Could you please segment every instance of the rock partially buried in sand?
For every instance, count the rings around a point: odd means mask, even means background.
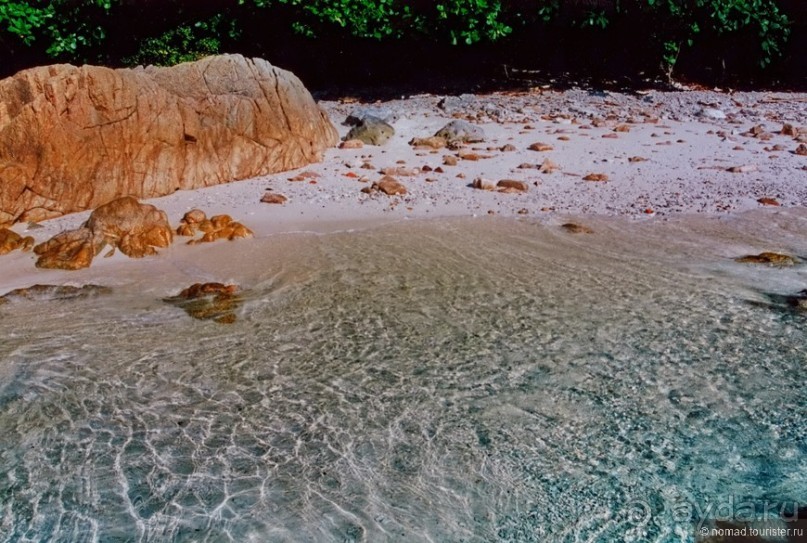
[[[802,133],[803,129],[801,129],[789,123],[784,123],[782,129],[780,130],[780,134],[793,137],[794,138],[798,137],[800,133]]]
[[[386,174],[380,181],[374,183],[369,187],[363,188],[361,192],[368,194],[371,194],[377,192],[381,192],[389,196],[406,195],[408,191],[405,186],[394,178]]]
[[[506,192],[528,192],[528,184],[525,182],[516,180],[508,179],[505,179],[498,181],[497,186],[501,191]]]
[[[197,209],[193,209],[187,212],[186,212],[180,222],[180,226],[175,230],[177,235],[185,237],[191,237],[195,235],[198,229],[198,225],[207,219],[206,214],[201,210]]]
[[[224,214],[214,216],[207,220],[199,223],[198,230],[205,233],[200,239],[189,240],[188,245],[212,242],[224,239],[231,241],[237,239],[253,237],[253,232],[248,228],[239,222],[234,221],[229,215]]]
[[[492,181],[484,178],[479,177],[474,179],[471,185],[474,189],[490,191],[495,191],[497,187]]]
[[[174,305],[183,309],[187,314],[196,319],[203,320],[212,320],[218,323],[230,324],[236,321],[235,312],[243,300],[239,294],[239,288],[235,285],[228,285],[212,282],[214,283],[196,283],[185,289],[176,296],[163,299],[166,303]]]
[[[432,137],[422,138],[414,138],[410,140],[409,145],[418,148],[441,149],[447,147],[447,141],[444,137],[433,136]]]
[[[537,142],[529,145],[528,150],[539,152],[553,151],[554,147],[553,146],[541,142]]]
[[[212,217],[208,220],[205,213],[198,209],[193,209],[184,215],[176,234],[185,237],[192,237],[201,232],[205,234],[199,239],[189,240],[189,245],[216,241],[222,239],[232,240],[240,238],[249,238],[253,237],[253,232],[242,224],[234,221],[229,215],[219,215]]]
[[[321,159],[324,150],[338,143],[338,132],[297,77],[260,59],[250,59],[237,55],[222,55],[169,67],[153,67],[115,70],[97,66],[77,67],[65,64],[32,68],[0,81],[0,162],[3,166],[3,181],[0,185],[0,222],[43,219],[66,213],[92,209],[122,195],[148,198],[298,168]]]
[[[776,199],[769,197],[762,197],[758,199],[757,198],[757,202],[761,204],[761,205],[777,207],[781,205]]]
[[[789,267],[795,265],[797,262],[796,258],[788,255],[772,252],[763,252],[757,255],[748,255],[736,258],[735,261],[739,263],[759,264],[763,264],[776,267]]]
[[[392,126],[380,119],[370,116],[368,116],[350,130],[344,141],[359,140],[365,144],[379,146],[386,144],[394,135],[395,131]]]
[[[276,193],[268,192],[263,195],[260,201],[263,203],[274,204],[285,204],[288,200],[286,196]]]
[[[355,139],[351,139],[341,142],[339,145],[339,149],[345,149],[343,150],[354,149],[359,149],[363,148],[364,144],[361,140]]]
[[[173,234],[165,213],[152,205],[139,203],[135,197],[122,197],[99,207],[92,213],[87,221],[78,229],[61,233],[49,240],[34,247],[34,251],[39,257],[35,266],[42,268],[73,270],[89,267],[94,257],[107,245],[118,248],[127,256],[135,258],[156,254],[158,248],[168,247],[172,243]]]
[[[0,231],[0,255],[5,255],[15,250],[20,249],[24,252],[30,251],[35,243],[34,237],[29,236],[23,237],[13,231],[3,227]]]
[[[387,167],[380,170],[380,173],[386,176],[405,176],[403,177],[415,176],[421,173],[422,170],[420,168],[416,168],[404,166],[394,166],[392,167]]]
[[[747,173],[754,172],[758,171],[758,167],[755,165],[743,165],[739,166],[735,166],[727,168],[726,171],[730,173]]]
[[[492,158],[494,155],[485,155],[464,149],[460,149],[457,154],[460,159],[467,161],[477,161]]]
[[[434,134],[434,137],[441,138],[450,143],[476,143],[485,141],[485,134],[482,128],[464,120],[455,120],[448,123]]]
[[[541,165],[536,167],[542,173],[548,173],[550,174],[557,170],[561,169],[559,165],[550,159],[548,158],[543,161]]]
[[[173,234],[165,213],[152,205],[139,203],[135,197],[122,197],[97,208],[90,216],[85,225],[93,234],[96,239],[100,238],[101,248],[107,245],[118,248],[127,256],[135,258],[156,254],[156,248],[169,247],[173,240]]]
[[[87,228],[80,228],[76,230],[61,233],[46,242],[35,247],[34,252],[40,256],[35,265],[40,268],[52,269],[75,270],[89,267],[97,253],[92,231]]]
[[[31,301],[51,301],[68,300],[91,297],[109,294],[113,291],[111,288],[90,284],[79,287],[66,285],[44,285],[38,284],[30,287],[17,289],[11,291],[0,297],[0,303]]]

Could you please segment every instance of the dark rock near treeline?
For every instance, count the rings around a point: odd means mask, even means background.
[[[400,119],[400,114],[388,108],[378,107],[358,106],[352,110],[343,123],[346,126],[356,126],[362,124],[366,118],[371,118],[377,119],[391,125]]]

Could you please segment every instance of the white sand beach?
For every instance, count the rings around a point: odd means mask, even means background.
[[[148,201],[166,212],[172,225],[176,225],[186,211],[199,207],[209,215],[228,214],[253,230],[256,238],[295,232],[329,232],[398,221],[443,217],[521,217],[555,227],[572,220],[582,224],[607,217],[613,222],[685,220],[691,216],[725,217],[757,210],[760,218],[807,205],[807,157],[796,152],[807,136],[807,94],[648,91],[629,94],[577,90],[557,91],[539,89],[532,92],[453,97],[425,95],[363,105],[351,99],[321,103],[343,137],[349,128],[341,123],[355,107],[366,107],[373,113],[392,116],[396,135],[384,146],[328,150],[323,161],[298,170],[191,191],[183,191]],[[0,293],[37,283],[74,284],[105,280],[114,282],[134,269],[161,269],[154,261],[179,258],[216,265],[208,260],[222,251],[249,251],[251,240],[215,243],[235,246],[211,252],[209,246],[184,247],[185,239],[178,236],[170,250],[137,263],[119,254],[107,259],[97,258],[91,269],[75,272],[36,269],[34,254],[16,251],[0,258]],[[414,138],[428,137],[454,118],[469,119],[485,131],[485,141],[454,150],[414,148],[408,143]],[[12,230],[35,237],[37,244],[64,230],[79,226],[91,213],[86,211],[35,224],[16,224]],[[364,194],[361,190],[381,178],[386,168],[407,188],[407,195]],[[495,183],[504,179],[526,182],[527,192],[502,192],[472,189],[472,181],[481,178]],[[288,198],[285,204],[266,204],[259,201],[268,190]],[[545,152],[528,149],[535,142],[547,145]]]

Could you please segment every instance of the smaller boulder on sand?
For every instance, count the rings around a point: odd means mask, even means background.
[[[355,126],[350,130],[344,141],[359,140],[365,144],[379,146],[386,144],[394,135],[395,131],[393,127],[382,120],[371,116],[364,118]]]

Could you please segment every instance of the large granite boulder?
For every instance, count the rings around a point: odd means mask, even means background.
[[[74,211],[90,209],[124,195],[146,198],[297,168],[321,159],[323,150],[338,143],[338,132],[296,76],[259,59],[248,59],[238,55],[222,55],[167,68],[155,67],[116,70],[93,66],[54,65],[26,70],[0,82],[0,225],[20,221],[36,221]]]

